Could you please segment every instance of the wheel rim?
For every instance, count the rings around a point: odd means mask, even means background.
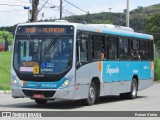
[[[89,100],[90,102],[94,102],[95,100],[95,89],[92,87],[90,87],[89,92]]]

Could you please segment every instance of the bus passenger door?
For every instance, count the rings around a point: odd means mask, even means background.
[[[75,94],[76,99],[80,99],[87,98],[88,94],[89,82],[89,75],[90,71],[88,63],[89,63],[88,60],[88,43],[87,38],[88,40],[88,35],[80,33],[78,34],[77,34],[76,51],[76,63],[77,61],[76,66],[76,96]]]

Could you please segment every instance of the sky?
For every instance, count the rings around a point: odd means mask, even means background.
[[[63,11],[63,17],[65,16],[78,15],[87,14],[84,12],[85,11],[91,13],[108,12],[109,12],[109,8],[111,8],[111,12],[123,12],[124,8],[125,10],[127,6],[126,5],[127,0],[66,0],[69,2],[82,9],[83,11],[80,10],[74,7],[63,0],[63,9],[68,11],[70,12]],[[30,0],[0,0],[0,27],[5,26],[11,26],[19,23],[23,23],[27,21],[28,19],[28,10],[26,10],[22,7],[26,6],[30,6],[30,10],[31,8],[32,10]],[[41,20],[42,18],[42,13],[44,13],[44,15],[43,19],[59,19],[59,12],[58,8],[51,8],[49,7],[55,6],[59,6],[60,2],[60,0],[48,0],[48,2],[44,7],[39,13],[38,16],[38,20]],[[143,6],[144,7],[160,3],[160,0],[129,0],[130,11],[131,10],[135,9],[139,6]],[[39,9],[40,10],[47,0],[39,0],[40,2],[38,7]],[[8,4],[11,6],[6,5],[4,4]]]

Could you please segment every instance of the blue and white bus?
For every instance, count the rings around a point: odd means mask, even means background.
[[[18,25],[15,33],[15,37],[11,72],[11,76],[12,97],[17,98],[29,98],[34,100],[38,104],[45,104],[49,100],[61,99],[72,100],[83,100],[87,105],[91,105],[98,101],[98,98],[102,96],[118,94],[123,98],[133,99],[137,97],[137,91],[147,88],[153,84],[154,76],[154,70],[153,37],[152,35],[143,34],[134,32],[134,30],[130,28],[104,24],[92,24],[70,23],[66,21],[59,21],[55,22],[49,22],[27,23]]]

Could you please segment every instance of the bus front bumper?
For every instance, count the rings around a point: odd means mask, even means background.
[[[66,88],[62,89],[38,89],[24,88],[13,86],[12,87],[11,94],[13,98],[28,98],[37,99],[33,97],[35,96],[33,95],[44,95],[44,98],[42,99],[49,99],[47,100],[58,99],[74,100],[75,100],[75,86],[70,86]]]

